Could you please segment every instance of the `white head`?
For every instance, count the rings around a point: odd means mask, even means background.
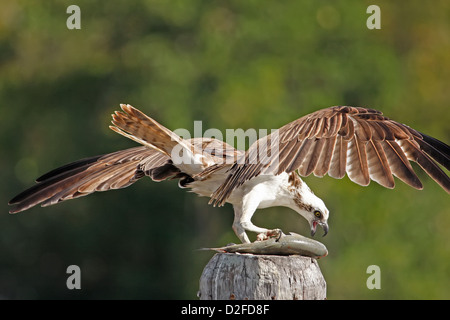
[[[289,185],[288,190],[292,196],[292,200],[289,207],[300,214],[309,222],[312,236],[316,233],[316,228],[319,224],[324,230],[324,236],[327,234],[329,229],[327,221],[329,216],[329,211],[322,200],[316,196],[299,176],[296,172],[289,173]]]

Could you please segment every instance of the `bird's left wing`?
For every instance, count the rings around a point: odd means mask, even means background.
[[[415,162],[445,190],[450,194],[450,178],[443,172],[438,163],[450,171],[450,147],[442,142],[386,117],[379,111],[365,108],[340,106],[320,110],[305,116],[282,127],[273,133],[256,141],[247,151],[244,157],[240,159],[232,166],[224,183],[213,194],[210,201],[217,205],[223,205],[233,190],[252,178],[262,174],[279,174],[283,172],[291,172],[298,169],[300,175],[307,176],[313,173],[317,176],[329,175],[335,178],[342,178],[347,174],[352,181],[366,187],[372,179],[387,188],[394,188],[393,174],[409,185],[417,189],[423,188],[409,161]]]

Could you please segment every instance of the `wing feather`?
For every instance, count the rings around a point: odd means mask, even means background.
[[[385,154],[392,172],[395,176],[412,187],[416,189],[423,189],[423,185],[415,173],[411,165],[406,157],[404,153],[396,141],[383,141],[381,144],[385,152]]]
[[[387,188],[394,188],[395,184],[392,175],[389,164],[384,151],[379,141],[370,140],[366,145],[367,157],[370,179],[374,181]]]
[[[419,164],[419,166],[445,190],[450,194],[450,179],[436,163],[425,153],[420,149],[420,145],[415,141],[407,140],[400,140],[400,146],[407,156],[409,160],[413,161]]]
[[[347,150],[347,141],[345,141],[343,137],[338,135],[337,138],[335,147],[332,155],[330,168],[328,173],[332,178],[340,179],[344,177],[346,172]]]
[[[360,140],[355,135],[347,144],[348,148],[346,166],[345,170],[352,181],[363,186],[367,186],[370,182],[367,156],[365,148],[365,142]]]
[[[310,175],[315,169],[321,157],[323,152],[322,151],[328,139],[323,138],[325,139],[314,139],[314,141],[309,149],[309,150],[304,160],[300,166],[298,168],[300,174],[306,176]],[[288,171],[292,171],[295,170],[295,166],[294,169]],[[313,141],[313,138],[308,140]]]
[[[332,156],[334,152],[336,144],[337,135],[335,135],[329,138],[323,139],[321,140],[325,141],[325,142],[319,157],[316,164],[314,171],[314,175],[319,177],[323,177],[330,169],[330,167]]]
[[[286,170],[287,172],[291,172],[301,167],[302,164],[305,159],[310,152],[312,146],[314,142],[314,140],[308,138],[299,143],[299,142],[295,144],[300,146],[297,151],[289,154],[287,158],[289,164]],[[293,150],[296,147],[294,146]]]

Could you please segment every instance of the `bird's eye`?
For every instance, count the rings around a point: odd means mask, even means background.
[[[316,210],[315,212],[314,210],[314,214],[317,218],[321,218],[322,217],[322,213],[320,211]]]

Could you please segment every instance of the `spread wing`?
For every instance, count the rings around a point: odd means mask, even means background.
[[[15,206],[10,211],[10,213],[20,212],[38,204],[48,206],[59,202],[84,196],[97,191],[104,191],[123,188],[129,186],[140,178],[146,175],[157,181],[176,175],[181,171],[170,165],[169,157],[159,151],[142,146],[128,149],[104,155],[96,156],[76,161],[51,171],[38,178],[35,185],[16,196],[8,203]]]
[[[409,161],[415,162],[444,189],[450,194],[450,179],[439,166],[439,164],[450,170],[450,147],[444,143],[386,117],[379,111],[365,108],[340,106],[320,110],[287,124],[275,132],[255,142],[246,153],[245,158],[241,158],[230,168],[228,179],[213,193],[211,201],[218,205],[223,205],[233,190],[249,180],[261,174],[278,174],[297,170],[302,177],[312,174],[322,177],[326,174],[334,178],[342,178],[346,174],[356,183],[365,186],[372,180],[387,188],[394,188],[393,175],[416,189],[423,188]]]
[[[242,154],[226,143],[213,138],[197,138],[185,140],[130,105],[121,105],[124,112],[116,112],[113,116],[113,130],[135,141],[145,145],[108,154],[91,157],[74,162],[53,170],[37,179],[37,184],[21,193],[12,199],[9,204],[15,206],[10,210],[10,214],[26,210],[36,205],[49,206],[63,201],[80,197],[99,191],[125,188],[144,176],[148,176],[155,181],[160,181],[170,178],[180,178],[179,187],[184,187],[190,182],[197,179],[194,174],[218,163],[231,163]],[[187,157],[187,162],[176,163],[170,156],[174,147],[179,147]]]

